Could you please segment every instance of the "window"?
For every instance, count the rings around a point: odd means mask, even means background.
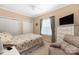
[[[43,19],[41,25],[42,25],[41,28],[41,34],[46,35],[52,35],[51,24],[51,20],[49,19]]]

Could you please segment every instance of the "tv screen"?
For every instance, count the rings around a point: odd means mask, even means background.
[[[69,14],[71,15],[65,16],[59,19],[60,26],[61,25],[73,24],[74,22],[74,14]]]

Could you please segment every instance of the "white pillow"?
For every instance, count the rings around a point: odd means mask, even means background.
[[[2,44],[10,44],[12,42],[12,38],[13,38],[11,34],[6,32],[2,32],[4,33],[0,33],[0,37],[2,42],[4,43]]]

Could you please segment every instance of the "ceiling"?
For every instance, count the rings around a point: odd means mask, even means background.
[[[66,4],[0,4],[0,8],[2,8],[10,11],[13,12],[27,16],[34,17],[34,16],[38,16],[47,12],[56,10],[57,9],[67,6]]]

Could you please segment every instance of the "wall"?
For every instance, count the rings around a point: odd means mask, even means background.
[[[12,34],[13,35],[18,35],[19,33],[19,25],[18,22],[19,24],[18,20],[13,20],[8,18],[2,17],[0,17],[0,32],[7,32]]]
[[[71,25],[67,25],[59,26],[57,28],[57,42],[62,42],[64,38],[65,35],[74,35],[74,25],[69,24]]]
[[[5,10],[0,8],[0,16],[3,17],[8,17],[14,20],[19,20],[19,26],[20,24],[19,29],[19,33],[22,34],[23,32],[23,23],[25,19],[26,21],[27,22],[32,23],[32,17],[30,17],[22,15],[12,12]]]
[[[30,33],[34,32],[33,31],[33,23],[32,23],[25,21],[23,23],[23,34]]]
[[[57,28],[59,25],[59,18],[60,18],[67,15],[74,13],[74,17],[75,29],[74,28],[75,35],[78,35],[79,31],[79,5],[69,5],[67,6],[56,10],[42,15],[35,18],[34,23],[34,29],[34,33],[38,33],[39,35],[40,31],[40,19],[43,18],[47,18],[51,16],[55,16],[55,35],[57,39]],[[37,22],[38,24],[38,26],[35,25]]]

